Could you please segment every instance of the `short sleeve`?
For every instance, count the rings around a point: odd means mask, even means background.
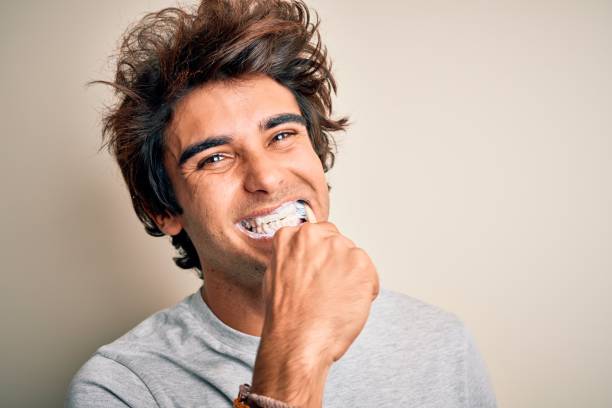
[[[465,330],[466,348],[465,365],[466,369],[465,373],[466,389],[466,407],[473,408],[496,408],[497,405],[495,396],[485,364],[472,336],[467,329]]]
[[[93,408],[97,407],[114,408],[124,408],[157,407],[158,405],[147,387],[140,378],[125,366],[109,358],[96,354],[87,361],[75,375],[69,386],[65,402],[65,408]]]

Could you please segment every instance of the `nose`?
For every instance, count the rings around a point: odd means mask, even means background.
[[[283,167],[281,163],[273,157],[262,152],[258,152],[258,154],[251,155],[248,159],[245,167],[244,182],[244,189],[252,193],[260,192],[263,193],[273,193],[279,189],[284,183]]]

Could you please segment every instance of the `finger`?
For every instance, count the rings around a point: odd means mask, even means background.
[[[324,231],[335,234],[340,234],[340,233],[337,227],[333,223],[326,221],[323,221],[312,224],[313,223],[306,223],[300,224],[300,227],[311,230],[312,231]]]
[[[299,229],[299,226],[283,226],[276,231],[272,239],[273,247],[277,247],[279,243],[288,241]]]

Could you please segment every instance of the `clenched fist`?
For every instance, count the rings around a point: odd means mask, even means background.
[[[302,407],[320,407],[325,380],[330,366],[343,355],[361,331],[367,320],[372,302],[379,292],[379,282],[376,270],[368,255],[349,239],[342,235],[331,222],[306,223],[296,227],[285,227],[278,230],[273,239],[273,254],[264,278],[263,290],[266,303],[266,314],[253,379],[252,391]]]

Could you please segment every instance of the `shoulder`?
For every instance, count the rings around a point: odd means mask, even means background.
[[[465,328],[462,321],[456,315],[437,306],[429,304],[423,301],[407,295],[386,288],[381,290],[379,296],[374,302],[372,308],[372,320],[377,324],[387,327],[387,330],[396,330],[401,331],[410,330],[413,334],[417,332],[430,333],[434,332],[461,335]]]
[[[86,407],[144,407],[157,405],[153,397],[144,382],[130,369],[114,360],[95,353],[77,372],[70,383],[66,397],[65,406],[69,408]]]
[[[151,383],[150,374],[151,368],[156,367],[165,359],[162,354],[175,352],[180,346],[181,342],[193,324],[193,316],[187,304],[189,296],[176,305],[158,312],[150,316],[116,340],[99,348],[79,370],[72,379],[67,394],[66,407],[117,406],[157,406],[148,387]]]
[[[388,366],[397,365],[397,372],[407,368],[418,373],[418,378],[427,378],[428,374],[437,373],[460,383],[469,406],[480,407],[495,407],[496,403],[486,366],[480,354],[474,339],[468,329],[457,315],[404,294],[384,289],[373,304],[371,315],[366,326],[369,330],[363,343],[376,351],[384,360]],[[406,363],[403,367],[402,361]]]
[[[156,354],[160,351],[174,351],[181,348],[185,338],[193,334],[196,324],[193,313],[189,305],[190,299],[195,295],[191,295],[176,305],[157,312],[147,318],[122,336],[111,343],[103,346],[96,350],[98,354],[117,361],[128,366],[133,359],[137,359],[141,356]]]
[[[382,289],[378,297],[373,303],[370,316],[362,333],[360,341],[365,347],[373,347],[388,354],[415,355],[434,358],[442,353],[462,358],[465,352],[467,337],[465,325],[456,315],[441,308],[404,294],[387,289]]]

